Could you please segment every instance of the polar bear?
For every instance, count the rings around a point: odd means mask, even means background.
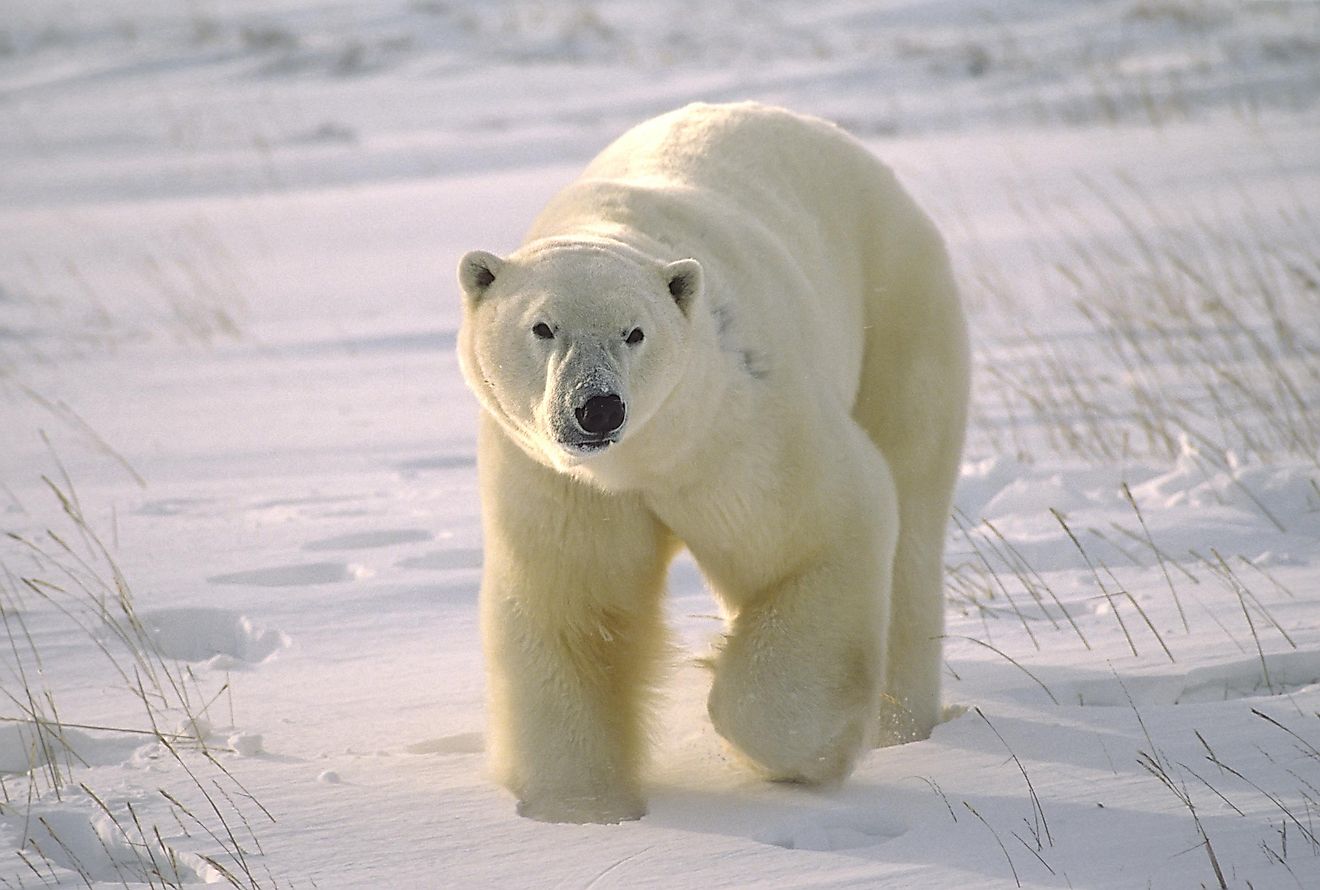
[[[942,239],[887,168],[841,129],[824,121],[757,104],[690,105],[641,124],[607,147],[535,220],[522,246],[505,258],[475,250],[458,263],[464,310],[458,352],[463,373],[482,408],[477,451],[486,553],[480,597],[489,689],[489,747],[494,768],[525,816],[546,821],[616,822],[645,814],[639,774],[648,737],[647,708],[668,648],[661,601],[668,564],[681,546],[691,552],[726,614],[726,633],[714,657],[708,711],[714,727],[740,759],[771,780],[838,783],[868,745],[924,738],[940,718],[943,544],[964,433],[970,371],[964,320]]]

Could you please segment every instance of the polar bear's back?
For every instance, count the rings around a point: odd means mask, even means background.
[[[651,239],[635,245],[645,250],[659,246],[676,256],[696,256],[706,264],[713,293],[737,293],[742,323],[759,328],[746,333],[771,354],[809,358],[809,368],[783,368],[791,376],[825,377],[846,402],[855,396],[865,346],[864,331],[874,320],[868,304],[878,297],[868,280],[877,250],[875,234],[884,228],[882,217],[900,191],[891,172],[854,139],[832,123],[755,103],[718,105],[693,104],[637,125],[601,152],[573,185],[552,201],[534,225],[529,239],[577,234]]]
[[[822,193],[857,194],[859,165],[871,168],[863,179],[885,170],[865,149],[834,123],[751,102],[720,105],[693,104],[639,124],[605,149],[586,170],[583,177],[676,183],[720,195],[755,210],[777,203],[811,206]]]
[[[791,246],[795,253],[827,240],[830,255],[858,240],[859,223],[872,230],[876,209],[888,203],[886,193],[898,187],[890,171],[847,133],[830,122],[751,102],[719,105],[693,104],[645,122],[627,132],[598,155],[582,175],[582,182],[630,183],[676,197],[681,195],[710,206],[713,219],[730,212],[744,223],[755,221]]]

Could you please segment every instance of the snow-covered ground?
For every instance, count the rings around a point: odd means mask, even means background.
[[[192,0],[0,0],[0,532],[0,887],[174,885],[223,880],[241,887],[1309,887],[1320,886],[1320,144],[1320,4],[1303,0],[1094,0],[807,2]],[[815,791],[757,783],[727,760],[703,713],[708,679],[694,662],[721,628],[695,566],[681,558],[671,575],[671,621],[693,656],[673,666],[649,781],[650,814],[638,824],[577,827],[525,822],[483,772],[483,674],[474,607],[482,552],[474,474],[474,406],[457,373],[455,260],[466,248],[512,249],[535,210],[616,134],[641,118],[696,99],[758,98],[840,120],[893,166],[947,231],[971,312],[977,367],[976,407],[948,555],[947,721],[928,741],[872,752],[842,790]]]

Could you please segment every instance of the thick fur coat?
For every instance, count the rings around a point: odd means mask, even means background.
[[[478,454],[486,549],[481,601],[489,680],[491,755],[524,816],[555,821],[618,821],[645,813],[640,783],[649,697],[667,650],[660,603],[669,561],[683,545],[690,550],[726,612],[727,634],[714,660],[709,712],[715,729],[748,764],[769,778],[817,783],[843,780],[868,745],[924,738],[940,718],[943,543],[964,432],[969,370],[963,317],[941,237],[889,171],[855,140],[830,123],[755,104],[693,105],[643,123],[606,148],[536,219],[522,247],[506,258],[473,251],[459,263],[465,313],[459,348],[464,374],[483,407]]]

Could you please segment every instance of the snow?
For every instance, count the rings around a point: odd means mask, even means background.
[[[235,2],[0,2],[0,530],[0,886],[491,887],[499,886],[1310,887],[1320,881],[1320,293],[1315,208],[1320,205],[1320,4],[1298,0],[807,2]],[[695,99],[759,98],[840,120],[894,167],[946,231],[972,315],[977,402],[948,548],[947,720],[928,741],[872,752],[846,786],[825,791],[763,784],[735,768],[706,721],[703,654],[721,627],[696,567],[684,556],[671,572],[670,620],[685,649],[666,684],[643,821],[615,826],[554,826],[525,821],[483,772],[483,670],[475,616],[482,543],[474,470],[475,408],[452,354],[459,312],[453,265],[465,249],[511,250],[537,209],[609,140],[635,121]]]

